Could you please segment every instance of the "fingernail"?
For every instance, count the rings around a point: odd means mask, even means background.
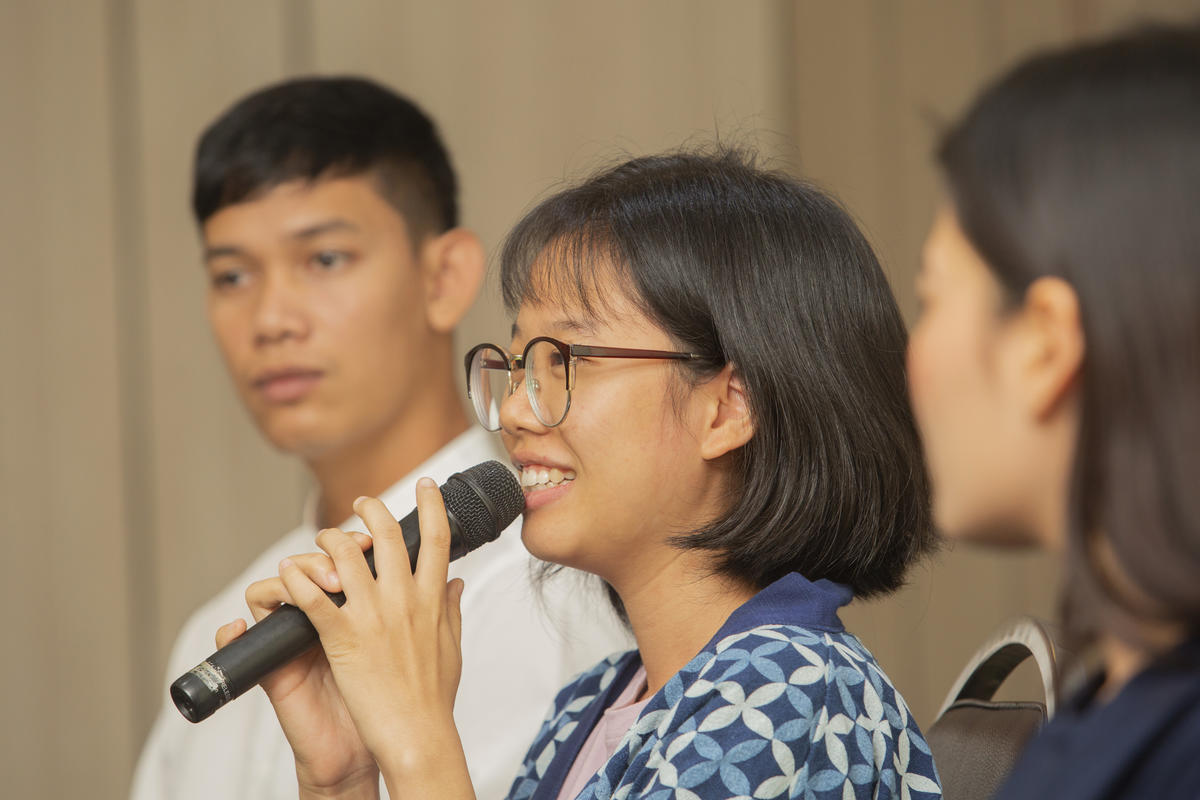
[[[367,496],[359,496],[352,504],[353,507],[357,508],[358,504],[367,499]]]
[[[279,563],[279,569],[282,570],[292,566],[293,562],[290,558],[283,558]]]
[[[427,477],[423,477],[418,480],[417,485],[418,487],[427,489],[430,488],[436,488],[436,484],[432,478]]]
[[[327,582],[332,589],[340,589],[340,580],[337,571],[331,571],[326,574]]]

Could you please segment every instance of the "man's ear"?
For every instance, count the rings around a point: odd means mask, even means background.
[[[1085,339],[1081,323],[1078,297],[1073,287],[1067,281],[1054,277],[1043,277],[1034,281],[1026,291],[1020,319],[1022,345],[1019,365],[1022,391],[1027,408],[1035,418],[1043,420],[1051,416],[1072,393],[1080,377],[1085,351]]]
[[[451,333],[473,304],[485,277],[485,257],[482,245],[475,234],[462,228],[455,228],[437,236],[426,239],[419,251],[427,320],[431,328],[440,333]]]
[[[697,389],[702,394],[703,404],[702,428],[700,432],[700,454],[706,460],[714,460],[746,444],[753,436],[755,427],[744,383],[731,364],[727,364],[718,374]]]

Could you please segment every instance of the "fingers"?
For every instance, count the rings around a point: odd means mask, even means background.
[[[245,592],[245,600],[255,622],[259,621],[283,603],[294,603],[292,597],[287,588],[279,578],[272,578],[258,581],[250,585]]]
[[[442,496],[435,482],[428,478],[421,478],[417,485],[417,504],[421,538],[421,546],[414,575],[419,585],[442,588],[446,584],[447,578],[451,534]]]
[[[278,579],[290,599],[284,601],[296,606],[304,612],[319,632],[323,625],[337,611],[337,607],[331,599],[305,570],[303,566],[306,562],[298,557],[289,557],[280,562]]]
[[[316,544],[327,554],[340,585],[338,590],[345,592],[348,598],[360,593],[372,591],[374,580],[363,553],[363,534],[348,534],[336,528],[328,528],[319,532],[316,538]],[[302,560],[298,565],[302,571],[306,565]]]
[[[390,576],[411,574],[410,560],[400,524],[382,501],[373,497],[359,497],[354,504],[354,510],[364,522],[374,538],[374,557],[377,574]]]
[[[465,586],[463,579],[455,578],[448,583],[446,589],[446,599],[447,617],[453,638],[456,644],[461,643],[462,633],[462,620],[461,601]]]
[[[216,634],[216,649],[221,649],[244,633],[247,628],[246,622],[241,619],[237,619],[220,627]]]
[[[306,575],[323,590],[330,592],[342,591],[341,579],[333,560],[324,553],[309,553],[290,556],[286,559],[294,563]]]

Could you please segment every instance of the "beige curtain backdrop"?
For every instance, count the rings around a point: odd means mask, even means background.
[[[1033,48],[1106,31],[1140,18],[1200,14],[1198,0],[955,0],[492,2],[403,2],[387,0],[6,0],[0,6],[0,411],[0,524],[3,528],[0,795],[16,798],[122,798],[142,739],[163,696],[162,669],[173,634],[187,614],[295,521],[307,486],[300,467],[263,446],[233,396],[203,321],[203,282],[188,201],[190,156],[200,129],[238,96],[269,81],[304,73],[360,73],[380,79],[417,99],[439,120],[462,175],[464,216],[493,250],[522,210],[548,189],[611,159],[715,138],[755,145],[776,165],[814,178],[841,196],[877,245],[907,314],[920,243],[939,191],[928,157],[940,120],[951,116],[987,77]],[[1053,614],[1053,569],[1044,557],[982,553],[959,546],[915,571],[910,587],[892,598],[851,608],[847,616],[927,724],[964,659],[998,622],[1016,613]],[[462,344],[503,335],[507,325],[493,288],[481,299],[461,333]]]

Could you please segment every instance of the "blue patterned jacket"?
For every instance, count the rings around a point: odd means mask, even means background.
[[[865,647],[843,629],[836,610],[852,598],[849,588],[826,580],[811,582],[793,573],[772,584],[734,612],[710,642],[649,701],[615,753],[578,796],[580,800],[762,798],[868,798],[916,800],[942,796],[930,750],[902,698]],[[562,689],[510,789],[509,800],[554,800],[589,732],[641,664],[636,650],[607,659]]]

